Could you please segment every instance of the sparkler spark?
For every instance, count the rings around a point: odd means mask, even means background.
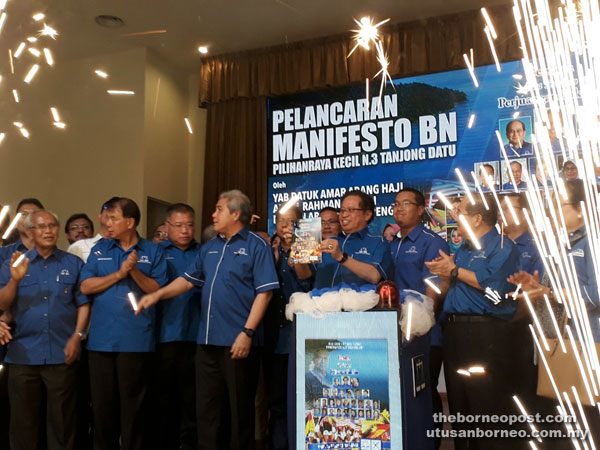
[[[2,12],[2,14],[0,16],[0,31],[1,31],[3,27],[6,20],[7,15],[6,12]]]
[[[466,231],[469,236],[469,239],[473,245],[474,245],[477,250],[481,250],[481,246],[470,225],[467,220],[463,214],[459,214],[458,219],[459,217],[459,221]]]
[[[426,278],[423,280],[425,284],[426,284],[435,292],[439,295],[441,294],[441,291],[438,286],[433,283],[429,278]],[[1,219],[0,222],[1,224]]]
[[[193,131],[189,120],[187,117],[183,119],[187,127],[189,134],[193,134]]]
[[[412,302],[408,304],[408,312],[406,332],[406,340],[408,341],[410,340],[411,330],[412,320],[413,310],[413,306]]]
[[[8,205],[5,205],[0,212],[0,223],[2,223],[2,222],[8,213],[9,207]]]
[[[2,143],[5,138],[6,134],[4,132],[0,132],[0,144]]]
[[[12,91],[14,99],[16,103],[19,103],[20,98],[19,97],[18,91],[15,89],[12,90]]]
[[[466,53],[462,55],[464,59],[475,87],[478,88],[479,84],[478,80],[474,71],[474,61],[473,50],[471,47],[470,52],[470,60],[469,57]]]
[[[288,209],[300,200],[300,198],[294,193],[292,193],[290,199],[280,208],[279,212],[280,214],[284,214]]]
[[[7,239],[10,235],[12,231],[15,227],[20,219],[22,215],[21,213],[17,213],[8,227],[2,237],[2,239]]]
[[[462,369],[458,369],[456,372],[461,375],[468,376],[469,376],[470,378],[471,374],[468,370]]]
[[[137,301],[133,292],[130,292],[126,295],[128,295],[129,302],[130,302],[134,311],[138,311],[139,308],[138,307]]]
[[[22,128],[19,128],[20,133],[26,138],[29,139],[30,135],[29,131],[24,127],[20,127]]]
[[[21,54],[26,47],[26,46],[25,42],[21,42],[15,51],[13,55],[14,59],[18,59]]]
[[[111,95],[134,95],[135,93],[134,91],[126,90],[107,90],[107,93]]]
[[[46,61],[49,66],[52,66],[54,63],[53,57],[51,52],[48,48],[44,48],[43,51]]]
[[[34,21],[39,21],[45,18],[45,14],[43,13],[38,13],[32,16],[32,17]]]
[[[30,53],[36,57],[37,57],[41,56],[41,52],[35,48],[31,47],[29,47],[28,50]]]
[[[369,43],[376,44],[379,40],[379,36],[378,27],[388,22],[390,19],[386,19],[374,25],[372,18],[367,16],[360,19],[360,21],[354,20],[360,28],[357,30],[351,30],[356,33],[354,38],[356,42],[355,46],[351,50],[347,57],[352,55],[356,49],[360,46],[366,50],[370,49]]]
[[[52,117],[53,117],[55,123],[56,122],[60,122],[60,116],[57,109],[55,107],[51,107],[50,109]]]
[[[104,71],[98,69],[94,71],[98,76],[105,79],[108,78],[108,74]]]
[[[468,124],[467,126],[470,130],[473,126],[475,121],[476,116],[475,114],[471,114],[469,118]]]
[[[24,82],[28,84],[30,83],[37,73],[39,69],[39,65],[37,64],[33,64],[27,74],[25,78],[24,77]]]
[[[25,253],[22,253],[12,265],[12,267],[16,267],[24,260],[26,256]]]
[[[38,36],[47,36],[55,40],[58,33],[55,29],[48,25],[44,23],[44,27],[41,31],[40,29]]]

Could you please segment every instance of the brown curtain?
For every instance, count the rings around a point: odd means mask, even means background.
[[[259,224],[259,229],[265,229],[267,213],[266,126],[266,97],[362,83],[380,70],[374,53],[358,49],[350,58],[346,57],[354,45],[351,33],[346,34],[273,47],[207,58],[202,64],[199,91],[199,104],[208,108],[203,223],[211,223],[210,215],[219,192],[226,189],[238,188],[247,193],[257,212],[263,219]],[[492,64],[493,60],[483,29],[485,25],[479,10],[388,26],[381,30],[382,41],[389,58],[389,70],[393,77],[405,76],[465,68],[463,54],[474,48],[475,65]],[[522,57],[511,8],[503,6],[488,9],[499,35],[495,45],[500,61],[514,60]]]

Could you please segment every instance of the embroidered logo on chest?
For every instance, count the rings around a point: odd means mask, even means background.
[[[241,248],[233,254],[238,255],[248,256],[248,255],[245,248]]]
[[[148,257],[147,255],[143,255],[138,259],[138,263],[143,263],[150,264],[151,262]]]
[[[417,254],[418,252],[416,248],[416,246],[412,246],[407,250],[406,249],[405,254]]]
[[[70,274],[69,270],[67,269],[62,269],[60,273],[61,277],[62,275],[66,276],[69,276]]]
[[[355,252],[356,255],[371,255],[368,251],[366,247],[362,247],[359,251]]]

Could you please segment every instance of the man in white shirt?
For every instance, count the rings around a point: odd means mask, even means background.
[[[96,244],[99,241],[104,238],[109,238],[106,224],[108,219],[106,205],[110,204],[119,197],[113,197],[103,204],[98,219],[100,225],[100,229],[98,234],[92,238],[84,239],[75,242],[68,247],[67,252],[75,255],[81,258],[86,263],[91,250]]]

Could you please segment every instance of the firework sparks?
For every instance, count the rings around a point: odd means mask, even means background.
[[[408,304],[408,311],[407,315],[408,315],[407,319],[406,336],[406,340],[409,341],[411,336],[412,314],[413,316],[413,306],[412,302]]]
[[[527,411],[522,403],[518,397],[518,396],[514,395],[512,398],[515,403],[523,416],[529,416],[528,412]],[[537,436],[537,438],[538,442],[542,442],[541,437],[540,439],[538,431],[533,422],[528,422],[528,424],[532,432],[532,435]]]
[[[46,62],[49,66],[53,66],[54,62],[54,60],[51,52],[48,48],[44,48],[43,51],[46,61]]]
[[[379,36],[378,27],[388,22],[390,19],[386,19],[374,25],[372,18],[367,16],[363,18],[359,21],[355,19],[354,20],[360,28],[357,30],[351,30],[356,33],[354,38],[356,42],[355,46],[351,50],[348,55],[348,57],[352,55],[356,49],[360,46],[367,50],[371,49],[369,43],[375,45],[379,40]]]
[[[12,231],[15,227],[19,221],[22,215],[21,213],[17,213],[15,217],[13,219],[9,226],[6,230],[2,237],[2,239],[7,239],[10,235]]]
[[[426,284],[435,292],[439,295],[441,294],[441,292],[438,286],[433,283],[429,278],[426,278],[423,280],[425,284]],[[0,221],[1,223],[1,219]]]
[[[467,66],[470,75],[476,88],[477,88],[479,87],[479,83],[474,70],[474,59],[473,50],[471,47],[470,52],[470,59],[469,57],[466,53],[462,55]]]
[[[133,292],[129,292],[128,295],[128,299],[134,311],[138,311],[138,304],[135,296]]]
[[[463,214],[459,214],[458,218],[460,223],[464,228],[469,236],[469,239],[474,246],[477,250],[481,250],[481,246],[470,225],[467,220]]]
[[[108,74],[104,71],[98,69],[94,71],[98,76],[104,79],[108,78]]]
[[[24,77],[24,82],[28,84],[30,83],[37,73],[39,69],[39,65],[37,64],[33,64],[29,70],[25,78]]]
[[[184,118],[184,121],[188,130],[189,134],[193,134],[193,130],[192,129],[191,124],[188,118]]]
[[[48,25],[44,23],[44,27],[41,31],[40,29],[38,36],[47,36],[55,40],[58,33],[55,29]]]

